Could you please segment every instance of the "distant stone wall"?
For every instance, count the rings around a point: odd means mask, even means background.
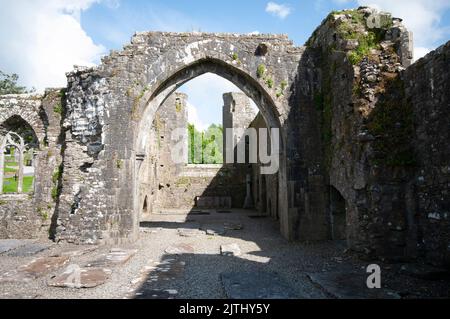
[[[188,120],[187,113],[187,95],[180,93],[175,93],[168,98],[156,113],[150,136],[151,144],[155,145],[148,150],[147,158],[153,161],[148,173],[144,173],[145,180],[141,180],[141,205],[147,207],[147,214],[172,209],[190,209],[197,206],[196,197],[230,197],[232,207],[242,207],[245,194],[245,175],[242,175],[242,165],[188,165],[186,156],[185,163],[175,164],[172,157],[177,140],[172,140],[172,134],[175,129],[183,128],[187,131]],[[231,93],[226,96],[235,94],[240,97],[239,93]],[[243,95],[247,103],[249,104],[247,96]],[[241,114],[240,110],[236,110],[236,114]],[[238,108],[242,104],[238,103]]]
[[[414,149],[416,164],[414,178],[412,182],[415,192],[414,200],[415,210],[411,223],[416,228],[417,236],[418,254],[426,260],[439,264],[445,264],[450,265],[450,71],[450,42],[444,45],[418,61],[406,70],[403,75],[407,102],[411,104],[414,116],[413,120],[415,129],[414,140]]]

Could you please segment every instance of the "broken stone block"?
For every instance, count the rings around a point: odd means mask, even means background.
[[[207,235],[214,236],[220,236],[225,234],[226,232],[226,231],[225,227],[219,226],[207,226],[201,229],[205,230]]]
[[[112,272],[110,269],[102,268],[82,268],[77,265],[69,265],[64,271],[64,272],[54,277],[47,282],[48,286],[56,287],[73,288],[81,289],[82,288],[93,288],[103,284],[108,280]]]
[[[222,245],[221,248],[221,255],[226,256],[237,256],[241,255],[241,251],[240,247],[236,244],[230,244],[226,245]]]
[[[110,253],[92,262],[88,263],[87,267],[102,268],[110,268],[125,264],[137,253],[137,250],[130,250],[115,248],[116,249],[111,249]]]
[[[191,245],[185,244],[179,244],[168,247],[165,251],[165,253],[175,255],[188,254],[192,254],[196,251],[194,249]]]

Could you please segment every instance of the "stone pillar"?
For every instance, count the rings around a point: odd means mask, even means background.
[[[257,113],[251,106],[250,99],[243,93],[225,93],[223,96],[224,103],[223,110],[223,153],[224,163],[226,163],[227,153],[227,138],[232,138],[226,134],[227,129],[233,129],[233,138],[235,143],[240,141],[245,131],[256,117]],[[234,155],[234,159],[236,163],[236,149],[233,149]]]
[[[19,158],[18,163],[19,167],[17,185],[17,191],[18,193],[22,193],[23,191],[23,187],[24,169],[24,158],[23,153],[24,153],[23,149],[17,149],[18,152],[19,150]]]
[[[254,207],[252,194],[251,185],[251,176],[252,175],[248,174],[246,176],[246,195],[243,207],[245,209],[249,209]]]

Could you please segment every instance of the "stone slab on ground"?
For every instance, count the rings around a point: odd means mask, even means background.
[[[138,251],[134,249],[129,249],[113,248],[108,254],[104,255],[97,259],[91,262],[87,263],[87,267],[98,268],[112,268],[127,263]]]
[[[34,278],[38,278],[43,276],[64,266],[69,260],[69,256],[62,256],[60,257],[46,257],[38,258],[34,260],[30,263],[24,266],[19,268],[19,272],[23,272],[28,274],[34,277]]]
[[[259,270],[252,272],[239,272],[221,273],[221,281],[228,298],[233,299],[296,299],[298,297],[294,290],[289,286],[285,280],[275,273],[260,271]]]
[[[5,282],[27,282],[44,276],[62,267],[69,261],[69,257],[65,256],[60,257],[44,257],[33,260],[33,261],[14,270],[4,272],[0,274],[0,283]]]
[[[4,239],[0,240],[0,254],[5,253],[9,251],[17,248],[26,244],[27,242],[23,240],[11,239]]]
[[[195,250],[191,245],[182,243],[183,244],[178,244],[170,246],[167,248],[166,248],[165,252],[166,254],[177,255],[188,254],[192,254],[196,251]]]
[[[109,279],[112,272],[110,269],[104,268],[82,268],[77,265],[69,265],[62,273],[50,279],[47,284],[52,287],[75,288],[79,289],[84,288],[93,288],[103,284]]]
[[[220,248],[221,252],[221,255],[226,256],[237,256],[241,255],[241,250],[238,244],[233,243],[233,244],[222,245]]]
[[[400,299],[400,296],[395,292],[388,289],[369,289],[367,286],[367,279],[369,275],[365,273],[333,272],[325,272],[321,273],[306,273],[312,282],[319,286],[330,295],[339,299]]]
[[[51,245],[50,244],[36,243],[26,243],[26,244],[15,249],[8,253],[8,256],[15,257],[26,257],[34,255],[45,250],[49,249]]]
[[[205,235],[205,231],[199,230],[201,229],[185,228],[179,228],[178,231],[178,235],[182,237],[196,237],[200,236]]]
[[[218,236],[225,235],[226,231],[225,227],[219,226],[205,226],[201,228],[203,229],[202,230],[206,231],[206,234],[212,236]]]

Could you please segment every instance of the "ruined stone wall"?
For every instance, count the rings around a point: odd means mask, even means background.
[[[223,161],[226,162],[227,152],[227,138],[226,129],[233,129],[233,145],[238,144],[246,130],[255,118],[258,113],[250,106],[250,100],[244,93],[225,93],[223,96],[224,103],[222,115],[223,123],[222,123],[224,131],[223,140]],[[234,149],[234,156],[229,157],[234,158],[234,162],[237,163],[237,158],[236,149]]]
[[[32,127],[39,141],[39,147],[36,151],[34,162],[35,171],[34,190],[28,194],[6,194],[0,195],[0,238],[45,238],[52,237],[55,233],[58,205],[58,197],[61,180],[61,170],[60,166],[62,159],[61,120],[63,114],[64,92],[58,89],[46,91],[44,95],[8,95],[0,97],[0,124],[12,116],[19,116]]]
[[[101,65],[92,69],[78,68],[68,75],[67,106],[67,116],[64,124],[67,129],[65,159],[68,168],[64,170],[64,182],[60,199],[58,239],[82,243],[131,241],[138,237],[138,215],[142,210],[137,183],[139,168],[146,153],[145,148],[148,143],[145,137],[162,102],[180,85],[194,77],[207,72],[213,72],[235,83],[259,105],[273,126],[282,126],[289,113],[288,86],[293,84],[296,68],[302,51],[292,45],[286,36],[242,36],[226,34],[207,34],[199,33],[185,34],[151,32],[135,34],[131,43],[121,51],[104,58]],[[279,201],[282,220],[282,231],[287,237],[292,236],[288,221],[287,200]],[[287,131],[282,135],[285,143],[296,147],[294,142],[287,141],[290,137]],[[287,171],[282,167],[283,183],[287,184]],[[287,192],[279,192],[284,197]]]
[[[68,75],[68,86],[65,92],[50,90],[43,96],[5,96],[0,98],[0,124],[12,115],[19,115],[34,129],[40,143],[38,154],[35,192],[33,196],[0,196],[0,237],[36,237],[45,232],[56,233],[56,239],[79,243],[101,243],[131,241],[138,237],[139,214],[169,208],[193,207],[197,196],[231,196],[233,207],[242,207],[245,194],[244,176],[252,170],[253,197],[258,210],[280,219],[281,232],[287,239],[320,240],[332,238],[333,210],[344,202],[346,217],[345,229],[349,246],[365,257],[398,260],[419,257],[437,264],[449,263],[449,190],[450,186],[449,111],[449,43],[412,65],[412,37],[396,17],[364,7],[357,9],[334,12],[325,19],[304,47],[295,48],[286,36],[140,32],[121,52],[112,52],[97,68],[77,68]],[[178,105],[177,95],[169,96],[181,85],[204,72],[213,72],[233,82],[258,104],[262,114],[252,123],[254,127],[280,128],[281,140],[280,170],[276,176],[260,176],[259,165],[211,167],[202,171],[196,166],[173,165],[169,157],[171,148],[170,131],[186,122],[185,104]],[[237,96],[231,95],[226,105],[230,106]]]
[[[403,75],[406,99],[410,104],[414,114],[413,120],[415,129],[414,136],[415,173],[411,182],[414,192],[411,205],[415,205],[414,213],[411,217],[411,223],[414,227],[416,238],[412,237],[412,243],[417,246],[419,256],[430,262],[441,265],[443,264],[450,265],[450,126],[450,73],[450,42],[444,45],[418,61],[406,70]]]
[[[411,112],[404,100],[404,93],[399,75],[410,62],[412,53],[407,50],[411,47],[410,35],[398,19],[393,19],[389,14],[381,13],[369,8],[361,7],[360,9],[332,13],[327,17],[308,42],[306,71],[309,64],[318,66],[317,72],[309,73],[311,88],[303,95],[304,107],[309,104],[318,111],[317,118],[312,115],[307,122],[316,124],[320,129],[322,145],[316,156],[323,159],[317,168],[329,176],[328,185],[335,188],[346,201],[347,238],[351,247],[367,256],[404,257],[408,254],[406,217],[409,213],[407,199],[409,190],[406,182],[411,173],[409,158],[411,154],[411,124],[407,119]],[[331,203],[330,189],[326,189],[325,203]],[[315,167],[309,163],[309,171]],[[333,222],[330,214],[328,222]]]
[[[336,189],[345,200],[347,238],[351,248],[370,258],[384,258],[396,261],[422,257],[428,262],[441,264],[448,260],[448,163],[449,146],[448,77],[447,72],[436,71],[448,69],[448,44],[412,65],[412,47],[411,36],[398,19],[369,8],[362,7],[357,10],[350,10],[332,13],[315,32],[309,41],[305,56],[305,77],[309,75],[310,91],[302,91],[303,109],[309,104],[314,105],[318,112],[316,120],[312,114],[307,122],[319,125],[322,145],[316,156],[323,159],[320,167],[330,186],[326,201],[332,207],[337,204],[332,194]],[[314,65],[318,67],[316,72],[307,72]],[[332,230],[333,216],[329,215],[329,222]],[[313,113],[303,111],[302,116]],[[309,161],[309,170],[313,167]]]

